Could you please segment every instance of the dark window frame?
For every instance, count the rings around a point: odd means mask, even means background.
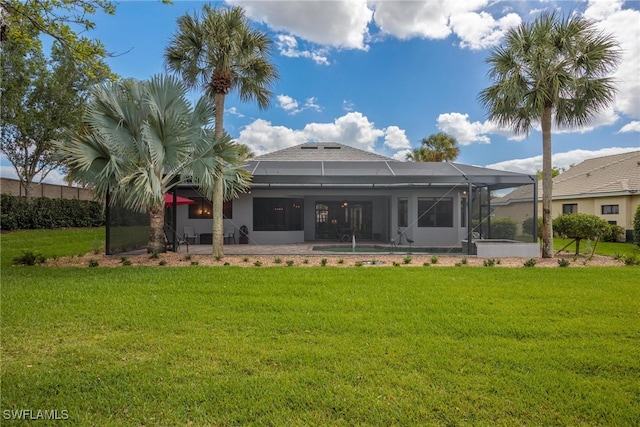
[[[398,227],[408,227],[408,198],[404,197],[402,198],[398,198]]]
[[[259,197],[253,199],[253,231],[300,231],[304,230],[304,199],[300,198],[277,198]]]
[[[618,215],[619,213],[619,205],[617,204],[613,204],[609,205],[601,205],[601,214],[604,215]]]
[[[577,203],[569,203],[565,204],[562,204],[562,212],[563,214],[567,214],[578,213],[578,207]]]
[[[453,219],[454,215],[453,201],[453,197],[440,198],[434,197],[418,197],[418,222],[417,226],[420,228],[450,228],[454,227],[454,223]]]

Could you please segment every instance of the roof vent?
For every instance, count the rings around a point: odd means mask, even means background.
[[[314,149],[314,150],[318,148],[317,146],[302,146],[301,149]]]
[[[339,146],[325,146],[322,148],[327,149],[341,149],[341,147]]]

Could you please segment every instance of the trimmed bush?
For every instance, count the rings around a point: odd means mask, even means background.
[[[490,226],[490,237],[493,239],[516,239],[517,233],[517,222],[509,218],[497,218],[492,220]]]
[[[565,214],[559,216],[553,220],[553,228],[556,233],[562,237],[573,239],[576,241],[576,249],[575,256],[579,255],[579,247],[581,239],[592,239],[603,238],[610,230],[610,224],[606,221],[595,215],[579,213]]]
[[[625,229],[618,225],[613,224],[609,224],[609,230],[602,236],[602,240],[608,242],[623,242],[625,234]]]
[[[14,196],[3,193],[0,197],[0,221],[2,230],[33,229],[48,229],[68,227],[95,227],[104,225],[104,213],[101,204],[97,202],[72,199],[52,199],[41,197],[28,200],[23,196]]]

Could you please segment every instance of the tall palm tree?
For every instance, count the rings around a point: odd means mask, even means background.
[[[103,197],[109,192],[112,203],[141,212],[148,211],[150,218],[150,234],[147,249],[150,253],[165,251],[164,236],[164,195],[174,186],[189,178],[206,193],[210,193],[213,186],[212,176],[220,161],[237,156],[235,149],[226,136],[212,143],[212,130],[208,127],[211,123],[215,105],[205,96],[192,106],[187,98],[187,88],[175,77],[155,76],[148,81],[123,81],[105,84],[95,87],[84,117],[85,126],[68,138],[55,143],[58,156],[68,169],[69,178],[77,182],[91,185],[96,196]],[[249,183],[241,171],[228,183],[230,195],[241,190]]]
[[[267,108],[271,102],[272,93],[269,89],[278,77],[277,69],[269,60],[273,43],[266,33],[251,28],[242,8],[238,7],[217,9],[205,4],[202,14],[184,15],[178,19],[178,31],[172,38],[165,52],[165,63],[168,69],[178,74],[189,87],[201,87],[215,102],[215,139],[220,138],[224,133],[223,121],[225,98],[231,91],[236,91],[241,101],[256,101],[260,108]],[[213,215],[213,253],[215,257],[223,256],[223,179],[225,163],[221,162],[215,176],[217,182],[212,195]]]
[[[439,133],[430,135],[428,138],[423,138],[421,142],[421,146],[413,150],[405,156],[408,161],[422,162],[435,162],[452,161],[456,160],[459,154],[459,149],[457,145],[457,141],[454,137],[440,131]]]
[[[542,257],[553,258],[552,221],[551,205],[552,195],[552,161],[551,132],[552,124],[564,127],[579,127],[589,123],[596,114],[612,104],[616,91],[614,81],[609,77],[620,59],[620,51],[617,43],[611,35],[601,33],[593,22],[583,17],[574,16],[564,19],[553,13],[544,13],[531,23],[524,23],[508,32],[504,46],[495,48],[486,59],[491,66],[489,76],[494,83],[479,94],[479,100],[488,111],[490,120],[495,121],[499,126],[511,128],[516,134],[528,134],[532,126],[540,124],[542,131],[543,153],[543,204]]]

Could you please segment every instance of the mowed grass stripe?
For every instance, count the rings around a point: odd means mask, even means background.
[[[67,408],[71,424],[116,425],[142,424],[297,425],[407,425],[426,424],[489,425],[537,424],[631,425],[640,417],[639,402],[640,352],[639,275],[635,268],[527,269],[486,268],[410,269],[376,268],[282,268],[260,269],[226,267],[77,269],[34,267],[3,270],[2,301],[2,408]]]

